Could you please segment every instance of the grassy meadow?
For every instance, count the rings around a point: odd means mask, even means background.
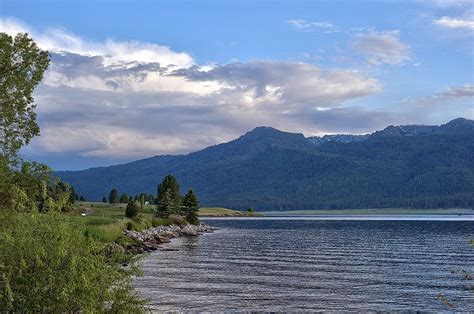
[[[156,205],[149,205],[139,210],[138,218],[130,219],[124,216],[126,204],[113,204],[98,202],[75,202],[73,210],[64,214],[72,221],[81,222],[85,224],[89,233],[95,238],[103,242],[113,242],[123,238],[123,231],[128,228],[135,230],[141,230],[159,225],[180,224],[184,222],[177,217],[171,216],[167,219],[155,217]],[[217,207],[204,207],[199,209],[199,217],[206,217],[243,216],[257,216],[262,214],[256,213],[252,213]]]

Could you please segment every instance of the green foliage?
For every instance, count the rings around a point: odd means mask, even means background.
[[[35,107],[32,93],[41,80],[50,62],[48,52],[39,49],[34,41],[26,34],[20,33],[13,38],[5,33],[0,33],[0,150],[0,154],[10,160],[15,159],[19,150],[22,146],[27,145],[33,137],[39,135],[39,128],[36,121]]]
[[[136,217],[140,208],[139,204],[137,204],[137,202],[131,200],[131,201],[128,202],[125,212],[125,216],[128,218],[132,218]]]
[[[184,217],[183,217],[179,215],[171,214],[170,216],[169,214],[168,220],[170,224],[174,224],[182,227],[183,226],[189,223],[188,222]]]
[[[129,199],[127,195],[126,194],[122,194],[120,197],[119,202],[120,203],[126,204],[129,203]]]
[[[115,188],[111,190],[109,194],[109,203],[112,204],[117,204],[119,203],[119,199],[118,192]]]
[[[247,212],[251,212],[249,213],[253,212],[254,212],[254,211],[253,207],[249,207],[247,210]]]
[[[66,211],[71,210],[74,198],[70,196],[74,193],[72,187],[56,178],[51,177],[50,169],[44,165],[38,163],[21,160],[16,161],[17,167],[13,167],[6,157],[0,157],[0,180],[2,181],[0,185],[0,209],[13,209],[20,212],[41,211],[39,212],[56,211]]]
[[[156,216],[162,218],[168,218],[168,217],[176,207],[175,208],[175,203],[172,197],[170,189],[169,189],[164,192],[163,196],[159,202],[157,208]]]
[[[164,179],[160,185],[159,183],[157,187],[158,197],[158,204],[160,204],[165,196],[166,192],[169,192],[169,195],[173,204],[173,208],[178,208],[181,204],[181,198],[179,189],[179,185],[175,177],[171,175],[167,175]]]
[[[103,203],[107,203],[107,198],[104,196],[103,195],[102,201]]]
[[[127,230],[141,231],[152,227],[152,220],[147,217],[140,214],[133,218],[127,225]]]
[[[192,224],[197,224],[199,221],[198,217],[199,207],[198,199],[192,190],[189,190],[185,196],[184,199],[184,211],[185,217],[188,222]]]
[[[133,261],[120,250],[110,248],[104,251],[104,247],[87,235],[84,227],[76,222],[70,223],[65,216],[55,214],[18,214],[2,215],[0,222],[0,247],[2,248],[0,256],[0,312],[119,312],[141,311],[142,303],[132,289],[130,283],[130,276],[137,273],[136,267],[123,268],[120,263]]]

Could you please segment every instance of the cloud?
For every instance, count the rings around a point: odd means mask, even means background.
[[[35,94],[38,105],[38,115],[43,135],[34,142],[36,149],[51,153],[72,153],[84,156],[111,158],[137,158],[158,154],[172,154],[192,151],[214,144],[230,140],[247,130],[260,125],[268,125],[301,132],[314,127],[312,121],[305,119],[303,113],[315,112],[317,107],[329,108],[342,105],[346,101],[380,92],[378,81],[355,72],[342,70],[324,71],[311,64],[291,62],[265,61],[208,66],[196,66],[171,71],[156,64],[130,63],[107,65],[101,56],[85,56],[69,53],[53,54],[53,64],[44,81]],[[181,82],[179,86],[167,87],[170,82]]]
[[[452,18],[445,16],[441,17],[443,18],[436,19],[432,21],[437,25],[448,28],[457,29],[465,29],[474,30],[474,20],[470,19]]]
[[[377,32],[372,30],[366,33],[359,33],[354,36],[353,48],[358,52],[365,55],[369,64],[374,65],[386,64],[395,65],[402,65],[410,59],[410,46],[399,39],[399,31],[393,31]]]
[[[13,18],[0,18],[0,32],[4,32],[9,34],[14,35],[20,32],[25,32],[30,34],[42,49],[48,50],[52,52],[60,52],[64,51],[77,54],[91,56],[102,56],[108,62],[112,63],[118,61],[149,62],[156,62],[163,66],[173,66],[182,67],[194,64],[194,60],[189,54],[182,52],[175,52],[171,48],[151,43],[144,43],[136,41],[125,41],[121,42],[110,39],[100,42],[85,40],[76,35],[59,28],[49,28],[41,32],[34,29],[24,23]]]
[[[416,98],[409,98],[403,101],[404,103],[418,106],[419,107],[432,107],[440,104],[446,106],[446,105],[467,103],[469,106],[473,106],[474,102],[474,85],[469,84],[465,84],[465,85],[453,87],[448,88],[440,92],[428,96]]]
[[[307,21],[303,19],[293,19],[291,20],[287,20],[286,23],[290,25],[295,29],[299,31],[308,32],[312,32],[318,30],[322,31],[327,33],[338,32],[338,31],[337,27],[333,24],[329,22],[321,21]]]
[[[64,31],[58,32],[47,30],[30,32],[42,47],[51,49],[52,63],[43,81],[34,92],[42,135],[34,140],[29,150],[37,155],[106,159],[112,162],[148,157],[152,155],[185,153],[230,140],[257,126],[268,125],[285,130],[312,135],[346,132],[366,133],[389,124],[407,120],[411,117],[423,117],[427,109],[402,109],[398,111],[391,108],[372,109],[368,107],[352,105],[354,101],[380,93],[382,89],[379,81],[361,72],[342,68],[324,69],[309,63],[268,60],[257,60],[224,64],[197,64],[186,52],[174,52],[171,48],[161,49],[157,44],[134,42],[113,42],[120,46],[130,48],[130,55],[114,48],[107,42],[93,42]],[[32,29],[21,22],[3,19],[0,28],[13,34],[20,29]],[[443,97],[472,93],[471,88],[446,90]],[[376,62],[389,62],[393,56],[378,53]],[[65,41],[59,40],[57,34],[67,34]],[[394,33],[376,35],[398,38]],[[150,53],[151,57],[143,57]]]

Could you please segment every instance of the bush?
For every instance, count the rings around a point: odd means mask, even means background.
[[[177,215],[170,215],[168,219],[169,219],[170,224],[175,224],[180,226],[181,227],[188,224],[188,223],[184,217]]]
[[[121,264],[125,259],[133,265],[133,259],[122,252],[103,252],[104,246],[86,234],[86,228],[77,222],[68,221],[67,218],[58,214],[18,213],[4,214],[0,218],[0,312],[118,312],[134,312],[142,309],[143,304],[131,287],[130,276],[137,273],[137,267],[123,268]]]
[[[153,217],[151,221],[152,226],[155,227],[161,226],[165,226],[170,224],[169,219],[163,218]]]
[[[125,216],[129,218],[133,218],[136,217],[140,208],[139,204],[138,203],[134,201],[130,201],[127,205],[125,212]]]

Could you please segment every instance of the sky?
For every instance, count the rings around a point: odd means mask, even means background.
[[[46,163],[55,170],[74,170],[127,162],[156,155],[183,154],[234,139],[258,126],[267,126],[311,136],[342,133],[366,134],[393,124],[442,124],[458,117],[474,119],[474,9],[472,1],[424,0],[401,1],[82,1],[0,0],[0,31],[13,35],[25,31],[43,48],[50,52],[52,63],[34,94],[41,134],[21,151],[25,158]]]

